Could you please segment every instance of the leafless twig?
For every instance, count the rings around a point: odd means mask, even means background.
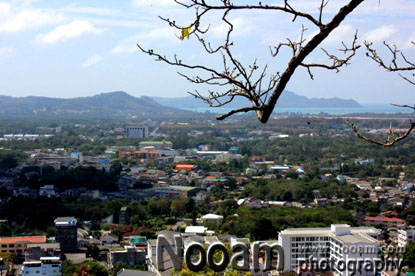
[[[415,63],[410,61],[402,52],[398,50],[396,45],[391,45],[385,42],[383,42],[384,45],[388,50],[391,55],[391,60],[388,65],[372,46],[374,45],[371,42],[365,41],[364,44],[367,50],[366,55],[377,63],[380,67],[384,68],[387,72],[396,72],[415,71]],[[360,132],[358,130],[356,126],[348,120],[345,120],[347,124],[349,124],[360,139],[385,147],[390,147],[409,136],[415,126],[415,122],[410,121],[409,124],[410,124],[407,130],[404,134],[400,135],[396,134],[393,130],[391,125],[386,139],[384,142],[380,142],[373,139],[365,136]],[[399,73],[399,76],[409,83],[415,86],[415,81],[411,80],[407,77]],[[415,103],[413,106],[407,105],[391,104],[398,107],[407,108],[413,109],[415,112]],[[399,59],[403,60],[404,65],[398,65],[403,62]],[[415,74],[412,73],[412,76],[415,77]],[[415,45],[414,41],[411,43]]]
[[[343,48],[338,50],[343,53],[348,54],[345,58],[340,58],[336,55],[330,54],[326,50],[322,48],[322,51],[327,55],[328,59],[332,61],[332,64],[326,64],[310,63],[312,64],[301,63],[301,66],[307,68],[309,74],[311,79],[315,79],[311,71],[312,66],[313,67],[317,67],[326,69],[331,70],[335,70],[338,74],[340,68],[343,66],[346,66],[350,64],[350,61],[360,47],[361,46],[357,44],[357,30],[356,32],[351,46],[349,47],[343,42],[342,41]]]
[[[165,63],[183,68],[199,70],[205,74],[191,77],[183,73],[178,73],[191,83],[212,85],[223,91],[208,91],[208,95],[203,95],[197,91],[189,93],[213,107],[221,107],[231,102],[237,97],[244,97],[249,100],[251,106],[233,110],[216,118],[220,121],[234,114],[249,111],[256,111],[259,122],[266,123],[273,111],[278,100],[295,71],[300,65],[307,68],[318,67],[338,71],[340,67],[347,65],[359,47],[356,43],[357,35],[351,47],[347,47],[344,43],[341,50],[347,57],[340,58],[323,50],[333,63],[329,65],[321,64],[305,64],[304,60],[334,31],[348,15],[365,0],[350,0],[326,24],[322,22],[324,8],[328,5],[328,0],[322,0],[318,8],[319,14],[317,19],[310,13],[297,10],[291,5],[289,0],[284,0],[283,5],[265,5],[260,2],[258,4],[242,5],[235,4],[228,0],[211,1],[207,0],[188,0],[184,2],[173,0],[178,4],[187,9],[194,9],[195,17],[191,23],[186,25],[181,25],[169,18],[160,18],[172,27],[181,31],[181,39],[195,36],[209,55],[221,54],[223,68],[219,69],[212,68],[202,65],[191,65],[184,62],[175,56],[168,58],[164,55],[160,54],[137,45],[141,51]],[[293,21],[300,17],[311,23],[318,31],[313,37],[306,41],[304,34],[307,29],[303,25],[300,41],[295,41],[288,39],[286,43],[280,43],[270,51],[273,56],[277,56],[281,47],[288,47],[292,49],[292,56],[283,72],[267,73],[268,65],[260,66],[257,59],[247,66],[235,57],[232,51],[233,44],[231,37],[234,27],[228,17],[230,13],[239,10],[266,10],[272,12],[281,12],[293,15]],[[222,11],[222,21],[229,27],[224,42],[217,47],[213,47],[210,42],[205,40],[204,35],[209,31],[209,27],[201,29],[201,21],[210,11]]]
[[[402,140],[408,137],[412,131],[415,127],[415,122],[410,121],[410,126],[404,134],[399,135],[394,132],[391,123],[389,130],[387,134],[387,137],[384,142],[381,142],[368,137],[363,135],[358,129],[356,125],[348,120],[344,120],[353,130],[357,135],[357,137],[366,141],[383,147],[390,147]]]

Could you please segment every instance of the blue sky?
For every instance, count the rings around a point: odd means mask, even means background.
[[[144,95],[166,97],[185,96],[187,91],[198,90],[202,92],[207,88],[188,83],[176,73],[178,69],[156,61],[140,52],[136,46],[136,42],[170,57],[176,52],[182,60],[192,64],[205,64],[221,69],[221,58],[205,55],[194,37],[183,41],[177,38],[178,32],[160,20],[157,15],[168,17],[186,25],[195,13],[178,6],[171,0],[122,0],[70,1],[22,0],[0,1],[0,95],[8,95],[17,97],[30,95],[67,98],[93,95],[103,92],[123,90],[135,96]],[[315,80],[311,81],[304,69],[297,70],[287,89],[309,97],[332,97],[351,98],[363,103],[414,103],[415,88],[402,80],[395,74],[386,72],[364,56],[366,52],[362,48],[350,65],[337,74],[331,71],[314,70]],[[367,40],[373,41],[379,53],[387,55],[382,46],[384,40],[396,44],[411,60],[415,62],[415,47],[410,42],[415,40],[415,0],[381,0],[366,0],[328,39],[323,46],[333,54],[341,45],[341,41],[350,42],[357,28],[360,42]],[[291,22],[292,17],[276,12],[246,11],[231,13],[230,18],[235,26],[233,37],[235,55],[248,65],[256,57],[261,65],[268,64],[272,74],[285,68],[289,57],[288,50],[276,59],[270,56],[269,47],[287,38],[298,39],[302,23],[308,28],[306,36],[311,36],[316,30],[304,21]],[[206,38],[215,43],[220,43],[226,30],[218,15],[211,13],[202,24],[212,24]],[[296,9],[316,13],[320,1],[308,0],[292,0],[292,4]],[[327,7],[326,23],[346,0],[332,0]],[[316,62],[325,60],[320,50],[307,59]],[[284,1],[274,0],[261,3],[278,4]],[[247,3],[252,1],[234,0],[239,3]]]

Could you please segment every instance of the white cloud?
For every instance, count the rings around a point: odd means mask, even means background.
[[[341,44],[341,42],[344,42],[348,45],[353,39],[356,30],[353,26],[346,24],[340,26],[331,33],[322,44],[332,46]]]
[[[68,13],[86,14],[100,16],[110,16],[119,15],[123,12],[122,11],[117,9],[103,8],[92,7],[78,6],[70,6],[63,8],[62,11]]]
[[[166,7],[177,6],[177,4],[172,0],[132,0],[132,4],[134,7],[141,8],[146,8],[151,7],[149,8]]]
[[[412,0],[384,0],[382,1],[365,1],[357,7],[355,11],[351,14],[358,15],[367,15],[374,16],[381,15],[390,17],[395,16],[403,16],[401,15],[413,16],[415,13],[415,2]],[[293,0],[289,2],[293,8],[299,11],[310,13],[317,15],[318,13],[318,8],[321,4],[321,0]],[[329,1],[329,3],[324,10],[324,14],[332,15],[338,12],[341,7],[345,5],[349,1],[343,1],[337,0],[335,1]],[[283,1],[279,0],[276,4],[282,5]]]
[[[138,49],[136,45],[137,44],[125,42],[123,43],[121,43],[115,46],[111,51],[112,54],[126,54],[124,53],[130,54],[138,50]]]
[[[395,33],[396,33],[397,29],[397,28],[391,25],[392,26],[382,26],[373,30],[369,32],[364,36],[366,41],[375,42],[383,41],[388,38]]]
[[[13,51],[11,47],[3,47],[5,48],[0,48],[0,59],[6,58],[11,56]]]
[[[415,34],[411,34],[407,40],[399,43],[397,43],[398,47],[402,50],[411,50],[415,49]]]
[[[37,42],[45,44],[52,44],[56,43],[63,42],[82,36],[86,34],[98,34],[104,31],[95,27],[87,21],[75,20],[68,24],[64,25],[57,26],[54,30],[46,34],[42,34],[37,36]]]
[[[111,51],[112,54],[123,54],[127,53],[130,54],[136,52],[138,49],[136,44],[138,43],[141,45],[145,44],[163,41],[167,41],[171,44],[174,43],[176,44],[180,42],[175,33],[175,29],[168,27],[163,27],[154,29],[149,32],[145,33],[141,33],[131,36],[115,46]]]
[[[402,16],[404,15],[409,16],[413,16],[415,13],[415,4],[413,0],[389,0],[385,1],[370,1],[366,1],[358,8],[357,13],[358,14],[382,15],[387,16]]]
[[[250,34],[252,30],[252,25],[248,23],[245,19],[241,18],[235,18],[237,19],[230,20],[230,22],[233,26],[233,30],[232,35],[234,37],[238,37],[245,36]],[[227,33],[229,29],[229,25],[225,23],[223,23],[219,25],[211,28],[208,33],[214,37],[217,38],[225,38]]]
[[[38,9],[32,9],[14,10],[10,4],[4,3],[0,3],[0,32],[17,32],[52,24],[60,23],[63,19],[62,16],[54,12],[50,11],[46,11]]]
[[[0,2],[0,15],[4,15],[9,13],[11,9],[11,5],[7,3],[4,2]]]
[[[102,61],[103,61],[104,58],[103,57],[98,55],[95,55],[90,57],[82,63],[81,66],[82,67],[84,68],[89,67],[98,63]]]

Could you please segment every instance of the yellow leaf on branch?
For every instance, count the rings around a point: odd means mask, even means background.
[[[189,36],[191,28],[190,27],[188,28],[183,28],[181,31],[181,36],[179,38],[180,40],[184,40],[184,38],[190,39],[189,38]]]

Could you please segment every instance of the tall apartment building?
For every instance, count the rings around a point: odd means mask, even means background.
[[[415,228],[410,228],[412,229],[405,229],[407,230],[402,229],[398,230],[398,245],[401,249],[402,248],[406,247],[407,243],[412,242],[410,241],[415,241]]]
[[[119,224],[129,224],[130,220],[130,216],[131,210],[128,206],[125,206],[121,208],[119,214]]]
[[[63,253],[70,252],[75,252],[77,249],[77,220],[72,217],[59,217],[54,221],[55,225],[55,241],[60,243],[61,250]]]
[[[148,127],[143,125],[144,126],[134,126],[126,127],[126,138],[136,138],[141,139],[150,137],[149,136],[149,131]]]
[[[290,228],[280,232],[279,235],[278,244],[284,248],[284,272],[289,272],[294,270],[300,266],[302,261],[307,261],[311,256],[317,261],[322,259],[327,260],[333,259],[337,262],[341,260],[346,260],[355,258],[362,259],[376,259],[378,251],[378,243],[377,238],[381,232],[374,227],[353,227],[343,224],[331,225],[331,228]],[[336,271],[331,271],[336,275],[349,275],[348,271]],[[362,274],[357,273],[354,275],[374,275],[373,272],[362,271]]]

